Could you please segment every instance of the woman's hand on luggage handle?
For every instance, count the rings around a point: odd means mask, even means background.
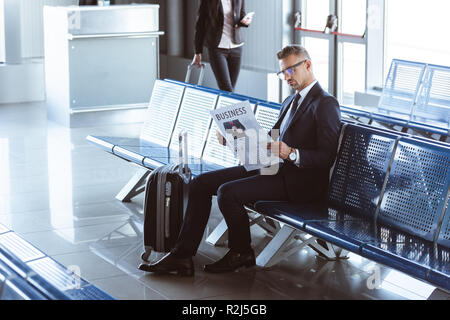
[[[201,54],[195,54],[195,55],[191,64],[191,65],[195,65],[200,68],[201,66],[201,61],[202,57]]]

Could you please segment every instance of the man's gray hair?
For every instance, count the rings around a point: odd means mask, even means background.
[[[281,51],[280,50],[277,54],[278,59],[280,60],[284,59],[293,54],[299,57],[302,57],[306,59],[311,60],[310,56],[308,52],[303,46],[295,44],[285,46]]]

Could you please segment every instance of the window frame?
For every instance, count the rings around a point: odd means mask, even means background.
[[[322,32],[299,30],[295,30],[295,42],[304,45],[305,38],[325,39],[329,41],[329,65],[328,78],[329,86],[328,91],[335,96],[342,104],[344,95],[342,77],[344,54],[342,48],[345,43],[351,43],[360,44],[365,46],[365,81],[364,85],[365,91],[382,88],[384,80],[384,48],[385,39],[384,35],[385,31],[385,0],[367,0],[366,9],[366,23],[364,35],[357,37],[357,35],[349,35],[338,32],[334,34],[326,34]],[[329,0],[330,13],[335,14],[338,18],[338,24],[342,11],[342,0]],[[306,0],[297,0],[297,6],[302,15],[302,20],[306,19],[305,8],[306,10]]]

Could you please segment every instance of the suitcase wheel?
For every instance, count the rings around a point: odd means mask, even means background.
[[[151,250],[150,250],[143,252],[141,255],[141,259],[146,262],[150,262],[149,258],[151,254]]]

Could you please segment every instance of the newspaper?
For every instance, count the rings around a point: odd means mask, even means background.
[[[230,149],[247,171],[257,170],[279,164],[280,158],[271,154],[266,145],[273,140],[266,130],[262,128],[256,119],[248,100],[240,103],[235,104],[211,111],[211,115]]]

